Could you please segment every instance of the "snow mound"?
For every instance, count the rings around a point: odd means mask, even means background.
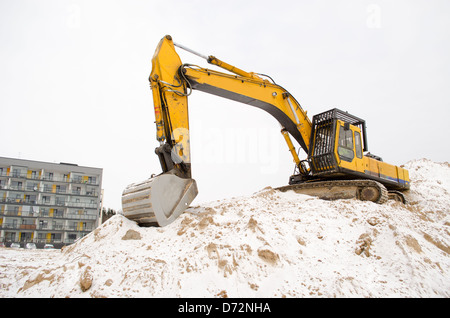
[[[324,201],[316,198],[289,192],[283,193],[268,187],[250,196],[227,199],[191,207],[172,224],[163,228],[143,228],[120,215],[113,217],[81,240],[56,254],[52,262],[48,262],[16,279],[4,296],[15,297],[267,297],[450,297],[449,227],[450,179],[450,167],[448,163],[437,163],[422,159],[409,162],[404,166],[410,171],[411,189],[407,195],[408,205],[391,201],[382,205],[354,200]]]
[[[409,170],[411,180],[413,180],[411,189],[409,192],[409,199],[413,205],[417,204],[421,210],[427,211],[444,212],[448,212],[450,204],[450,164],[446,162],[444,163],[436,163],[426,159],[419,159],[421,160],[410,161],[404,167]]]

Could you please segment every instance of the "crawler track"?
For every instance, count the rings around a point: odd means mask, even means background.
[[[370,180],[332,180],[328,181],[314,181],[280,187],[275,189],[284,192],[291,190],[295,192],[315,196],[327,200],[348,199],[355,198],[364,201],[371,201],[380,204],[384,203],[389,199],[388,191],[384,185],[376,181]]]

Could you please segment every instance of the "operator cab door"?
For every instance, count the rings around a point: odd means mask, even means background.
[[[347,124],[340,120],[337,120],[336,131],[336,142],[335,153],[338,164],[340,168],[344,168],[350,170],[364,173],[364,166],[361,133],[360,128],[349,124]]]

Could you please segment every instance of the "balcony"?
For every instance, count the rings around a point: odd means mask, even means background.
[[[19,229],[28,230],[34,230],[36,229],[36,225],[34,224],[21,224],[19,228]]]
[[[89,232],[93,230],[95,228],[92,226],[87,226],[73,225],[69,225],[71,226],[66,226],[65,229],[67,231],[87,231]]]
[[[9,223],[7,222],[0,225],[1,230],[2,229],[17,229],[18,227],[19,226],[15,223]]]
[[[26,224],[8,223],[4,223],[0,225],[0,229],[5,230],[10,230],[21,231],[25,230],[34,231],[42,231],[46,232],[57,231],[66,231],[91,232],[96,227],[91,224],[82,225],[78,224],[73,225],[55,224],[52,225],[48,224],[40,224],[38,227],[34,224]]]
[[[70,190],[65,188],[61,189],[58,188],[54,189],[47,185],[42,186],[32,185],[25,185],[27,186],[21,185],[9,185],[0,184],[0,190],[8,190],[26,192],[49,193],[83,196],[96,197],[99,195],[98,191],[92,190],[88,190],[74,189]]]
[[[45,206],[52,207],[50,206],[59,207],[65,207],[85,209],[97,209],[99,204],[95,203],[80,202],[66,201],[40,200],[30,200],[11,198],[0,198],[0,203],[7,204],[29,205],[38,206]]]
[[[63,241],[60,237],[59,239],[55,238],[48,239],[46,238],[38,238],[33,240],[33,242],[37,243],[48,244],[59,243],[63,243]],[[68,243],[70,242],[66,242],[64,243]],[[74,243],[72,242],[71,242],[69,243]]]
[[[87,184],[97,186],[99,185],[98,178],[97,176],[89,177],[91,176],[87,176],[79,177],[81,176],[67,177],[69,176],[58,177],[51,175],[45,175],[39,176],[38,174],[34,175],[35,174],[21,173],[11,172],[8,174],[7,172],[3,172],[0,177],[5,177],[19,179],[35,180],[42,181],[60,182],[69,183],[74,183]]]
[[[17,224],[17,222],[12,222],[14,223],[8,222],[1,224],[0,227],[1,229],[18,230],[36,230],[36,225],[34,224]]]
[[[80,220],[96,220],[97,218],[97,216],[96,215],[86,214],[67,214],[66,217],[67,219]]]
[[[56,211],[51,215],[49,211],[43,211],[37,212],[25,211],[5,210],[0,212],[0,217],[16,217],[25,218],[56,219],[60,219],[85,220],[97,220],[97,214],[80,213],[74,212],[69,211],[69,212]]]

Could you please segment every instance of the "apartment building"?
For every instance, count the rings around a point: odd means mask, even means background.
[[[27,242],[34,242],[38,248],[42,248],[45,244],[53,244],[56,249],[67,245],[86,235],[97,227],[101,219],[101,213],[102,193],[101,189],[102,179],[102,168],[85,167],[67,163],[53,163],[0,157],[0,242],[7,246],[14,242],[20,243],[23,248]]]

